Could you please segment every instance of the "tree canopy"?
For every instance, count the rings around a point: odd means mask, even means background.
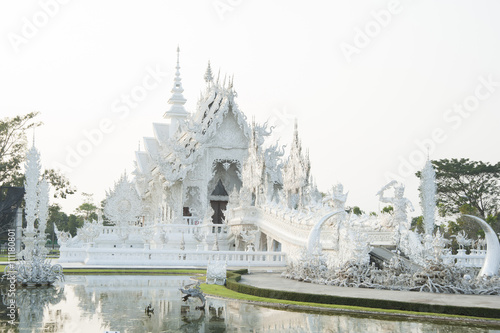
[[[27,134],[26,133],[29,129],[33,129],[43,124],[34,120],[40,114],[37,112],[32,112],[25,115],[0,120],[0,186],[10,187],[15,186],[22,187],[24,184],[23,164],[25,161],[28,148]],[[54,191],[54,197],[65,198],[67,195],[76,193],[76,189],[72,187],[68,179],[58,171],[53,169],[46,169],[43,174],[51,186]]]
[[[23,186],[24,175],[22,172],[22,164],[25,160],[27,148],[27,140],[26,131],[30,129],[35,128],[42,124],[33,120],[39,114],[36,112],[32,112],[22,116],[17,116],[13,118],[6,118],[0,121],[0,184],[3,186]]]
[[[93,202],[93,194],[83,192],[82,195],[85,198],[83,203],[76,209],[77,216],[82,217],[87,220],[97,220],[98,216],[97,215],[97,207]]]
[[[497,215],[499,210],[500,186],[499,187],[500,173],[500,162],[494,165],[479,161],[472,161],[463,157],[462,159],[444,159],[433,161],[432,162],[436,172],[437,200],[439,211],[443,216],[449,213],[459,213],[462,206],[467,205],[473,209],[477,210],[478,214],[484,218]],[[418,172],[416,177],[420,177],[420,172]]]

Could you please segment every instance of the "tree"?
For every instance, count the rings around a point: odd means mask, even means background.
[[[46,233],[52,244],[52,239],[55,243],[57,241],[57,237],[55,236],[54,223],[57,227],[59,231],[68,231],[69,227],[68,223],[70,218],[65,213],[61,211],[61,207],[55,203],[49,207],[49,216],[46,229]]]
[[[25,161],[28,145],[26,132],[41,125],[41,122],[37,122],[33,119],[40,113],[36,112],[32,112],[25,115],[12,118],[6,118],[0,121],[0,186],[15,186],[22,187],[24,184],[24,175],[22,171],[23,164]],[[58,171],[52,169],[44,170],[43,175],[50,184],[55,192],[54,197],[66,198],[67,195],[76,193],[76,190],[64,176]]]
[[[411,225],[411,230],[412,230],[419,233],[424,233],[423,220],[423,216],[421,215],[422,216],[414,217],[412,218]]]
[[[393,206],[389,205],[387,206],[385,206],[381,211],[381,213],[393,214],[394,209]]]
[[[77,215],[84,218],[86,220],[97,220],[97,208],[93,203],[93,194],[85,193],[81,194],[85,197],[84,202],[84,203],[79,206],[76,210]]]
[[[84,223],[84,221],[83,217],[80,217],[73,214],[70,214],[68,220],[68,227],[67,231],[69,231],[72,237],[73,236],[74,237],[77,233],[77,229],[82,227]]]
[[[436,171],[437,199],[437,203],[440,214],[444,216],[449,213],[459,213],[461,207],[467,205],[476,210],[481,217],[485,218],[490,215],[494,216],[498,214],[499,207],[500,189],[498,182],[500,179],[500,163],[493,165],[479,161],[471,161],[468,159],[463,158],[461,159],[446,159],[431,161]],[[421,176],[419,171],[417,177]]]
[[[5,118],[0,121],[0,182],[1,186],[23,186],[24,176],[22,172],[22,164],[26,158],[27,144],[26,131],[32,128],[36,128],[42,124],[39,122],[35,122],[34,119],[38,114],[38,112],[32,112],[22,116],[17,116],[13,118]]]
[[[53,169],[49,169],[44,171],[43,176],[51,185],[54,192],[54,198],[61,198],[65,199],[69,195],[76,193],[76,188],[74,188],[66,177],[57,171]]]
[[[363,212],[358,206],[354,206],[352,209],[353,214],[358,215],[356,216],[360,216],[364,214],[364,210]]]

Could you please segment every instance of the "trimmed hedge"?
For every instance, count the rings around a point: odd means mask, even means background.
[[[247,269],[227,272],[226,287],[233,291],[250,295],[291,301],[315,303],[340,305],[395,310],[418,312],[424,312],[444,314],[470,316],[484,318],[500,318],[500,309],[470,307],[443,305],[426,304],[409,302],[361,298],[347,297],[318,294],[313,294],[266,289],[239,283],[242,274],[247,274]]]

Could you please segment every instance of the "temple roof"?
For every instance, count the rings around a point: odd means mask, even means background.
[[[167,186],[185,178],[187,173],[194,168],[195,163],[203,153],[205,147],[215,135],[229,112],[233,114],[238,125],[246,138],[250,139],[251,133],[245,116],[239,109],[235,101],[237,94],[233,87],[233,80],[226,80],[220,85],[218,79],[214,82],[210,63],[204,76],[207,86],[198,103],[196,112],[192,116],[184,110],[184,105],[186,101],[182,95],[183,90],[179,70],[180,66],[177,59],[176,71],[172,96],[168,102],[173,106],[165,113],[164,118],[185,118],[180,120],[179,125],[173,134],[171,124],[153,123],[154,137],[144,137],[144,144],[146,152],[136,154],[138,173],[145,173],[146,167],[150,170],[156,169],[162,174]],[[149,160],[144,157],[147,152]]]
[[[159,145],[157,140],[153,137],[145,137],[144,140],[144,144],[146,151],[147,152],[148,152],[150,156],[157,156],[159,153]]]
[[[148,173],[151,169],[151,160],[148,153],[143,151],[136,151],[136,158],[138,170],[141,173]]]
[[[161,145],[161,143],[165,143],[169,139],[170,133],[170,128],[169,124],[161,123],[153,123],[153,129],[155,137],[159,142]]]

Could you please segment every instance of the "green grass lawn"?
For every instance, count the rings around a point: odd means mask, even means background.
[[[270,306],[274,305],[280,308],[291,308],[295,307],[300,308],[310,308],[312,307],[324,309],[328,309],[341,312],[350,311],[359,313],[374,314],[382,316],[391,316],[395,315],[411,317],[425,317],[444,320],[448,318],[452,318],[465,320],[469,319],[478,320],[498,321],[500,326],[500,319],[496,318],[483,318],[454,315],[434,313],[383,309],[338,305],[291,301],[254,296],[236,292],[229,289],[223,286],[202,284],[201,288],[203,292],[209,295],[245,301],[252,302],[260,302]]]

